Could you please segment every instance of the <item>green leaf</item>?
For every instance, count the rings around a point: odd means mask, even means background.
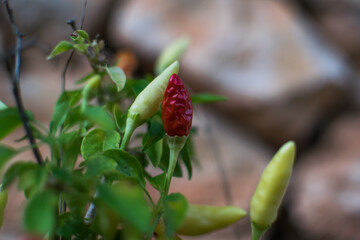
[[[111,150],[108,150],[104,152],[104,156],[108,157],[116,161],[118,165],[117,170],[121,173],[128,177],[136,179],[141,183],[139,184],[145,185],[145,183],[142,166],[136,158],[127,152],[124,151],[119,149],[115,149]]]
[[[23,190],[26,197],[27,198],[29,198],[35,194],[38,190],[42,189],[47,179],[48,173],[48,172],[47,168],[41,167],[33,167],[35,168],[30,168],[26,171],[24,171],[18,176],[19,178],[18,189],[19,189]]]
[[[81,95],[79,91],[66,91],[61,94],[54,108],[54,110],[50,123],[50,133],[55,134],[56,132],[64,122],[67,116],[67,115],[73,105],[74,106],[80,99]]]
[[[85,109],[84,113],[83,113],[86,118],[106,130],[115,130],[116,128],[115,122],[114,121],[105,109],[100,107],[94,107],[90,106]]]
[[[191,96],[191,99],[193,104],[202,103],[208,103],[212,102],[227,101],[228,99],[226,97],[218,95],[204,93],[202,94],[196,94]]]
[[[186,216],[186,214],[188,207],[188,203],[185,197],[179,193],[173,193],[166,197],[165,201],[164,216],[164,220],[166,228],[166,231],[169,237],[172,237],[176,230],[180,227]]]
[[[184,163],[188,172],[188,176],[189,180],[191,179],[192,175],[192,164],[191,159],[192,155],[190,143],[190,138],[188,138],[183,148],[180,153],[180,156]]]
[[[77,80],[75,84],[77,84],[77,85],[85,82],[91,78],[91,77],[95,75],[95,74],[96,73],[92,72],[87,75],[78,80]]]
[[[127,115],[127,113],[122,112],[119,105],[114,105],[113,110],[113,116],[114,114],[116,124],[121,133],[124,133],[125,131]]]
[[[158,166],[161,160],[163,149],[163,141],[161,138],[160,140],[154,143],[149,147],[145,150],[145,152],[149,158],[153,166],[156,167]]]
[[[88,193],[85,193],[71,189],[73,191],[66,191],[63,195],[64,198],[70,211],[76,216],[84,216],[86,208],[90,200],[88,196]],[[89,185],[87,188],[90,189]]]
[[[136,80],[130,79],[128,80],[126,85],[128,85],[130,92],[129,94],[134,97],[135,97],[141,93],[149,83],[149,81],[144,79],[140,80]]]
[[[0,111],[3,110],[5,110],[7,107],[0,99]]]
[[[79,135],[79,131],[77,130],[73,131],[67,132],[66,133],[62,133],[58,136],[57,141],[61,144],[66,144],[70,142],[74,139]]]
[[[135,186],[122,183],[118,183],[112,186],[104,184],[99,185],[98,188],[99,199],[103,202],[123,220],[123,222],[131,225],[140,231],[144,233],[148,232],[150,228],[151,222],[151,213],[150,208],[144,197],[143,190]]]
[[[120,219],[117,214],[100,201],[97,201],[96,213],[96,217],[93,223],[93,227],[94,225],[97,233],[99,233],[96,235],[101,235],[104,240],[120,240],[124,238],[119,239],[115,236],[118,230],[119,223],[121,222]],[[124,229],[127,226],[123,226]]]
[[[15,155],[16,155],[17,151],[14,149],[10,147],[6,146],[2,144],[0,144],[0,171],[4,165],[10,159]]]
[[[4,174],[2,182],[3,182],[3,186],[7,188],[15,179],[17,177],[18,177],[25,172],[30,171],[40,166],[33,162],[17,162],[13,164],[9,167],[9,169]]]
[[[71,42],[65,41],[61,41],[53,50],[47,58],[47,60],[49,60],[58,55],[64,52],[74,48],[73,44]]]
[[[9,134],[22,124],[22,122],[18,111],[17,108],[7,108],[5,109],[0,111],[0,140],[7,136]]]
[[[146,176],[146,178],[153,187],[161,192],[162,191],[164,190],[164,186],[166,177],[166,172],[163,173],[158,175],[154,177],[152,177],[148,174],[144,175]]]
[[[88,44],[86,44],[85,45],[84,40],[79,34],[79,36],[75,41],[79,42],[78,43],[73,45],[73,46],[76,51],[84,54],[87,53],[88,48],[92,45]]]
[[[81,154],[86,161],[89,157],[96,155],[95,154],[103,152],[103,143],[105,136],[105,131],[101,129],[93,129],[87,133],[83,139],[81,146]]]
[[[45,190],[34,195],[30,200],[25,210],[23,221],[24,227],[28,232],[41,235],[52,231],[56,224],[56,210],[57,196],[52,192],[48,190]]]
[[[117,166],[117,162],[113,159],[105,156],[103,155],[98,155],[94,156],[90,156],[86,161],[87,170],[86,174],[90,175],[91,176],[100,176],[105,175],[110,172],[115,170]]]
[[[81,146],[81,153],[83,157],[85,160],[92,156],[110,149],[115,149],[119,148],[120,136],[115,130],[111,130],[106,132],[104,130],[100,129],[94,129],[87,133],[85,137],[83,139]]]
[[[70,142],[69,142],[63,146],[63,161],[62,165],[64,168],[73,169],[77,159],[80,153],[80,149],[82,141],[82,137],[78,136],[80,135],[75,135],[74,138],[72,138]]]
[[[84,30],[77,30],[77,33],[83,38],[90,42],[90,39],[88,33]]]
[[[179,60],[187,48],[190,42],[190,38],[185,36],[183,36],[172,43],[164,49],[158,58],[155,64],[155,70],[156,74],[159,74],[165,69],[172,63],[177,60]]]
[[[113,130],[109,130],[111,131],[107,131],[105,137],[103,145],[103,151],[109,150],[112,149],[118,149],[121,138],[120,134],[117,131]]]
[[[159,140],[162,139],[165,134],[165,130],[164,130],[161,118],[159,116],[155,115],[150,121],[148,121],[149,126],[148,130],[144,136],[143,139],[142,150],[144,151],[148,148],[153,144]]]
[[[92,230],[87,226],[86,225],[82,217],[78,215],[73,212],[67,212],[63,214],[62,214],[58,217],[58,221],[56,233],[63,237],[63,239],[69,239],[78,240],[87,239],[85,240],[93,239],[93,235],[92,237],[90,236],[94,234]]]
[[[108,74],[112,81],[116,84],[117,88],[117,91],[120,92],[125,86],[126,81],[126,77],[124,71],[120,68],[116,66],[108,67],[106,65],[106,70]]]

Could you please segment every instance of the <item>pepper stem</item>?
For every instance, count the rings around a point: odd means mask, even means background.
[[[168,142],[170,154],[169,160],[169,164],[167,172],[165,181],[164,194],[165,196],[168,195],[170,184],[173,174],[177,161],[179,155],[186,142],[188,136],[168,136],[167,134],[168,138]]]
[[[252,240],[260,240],[262,236],[266,231],[269,228],[265,227],[265,228],[257,226],[257,225],[252,222],[251,224],[252,234]]]

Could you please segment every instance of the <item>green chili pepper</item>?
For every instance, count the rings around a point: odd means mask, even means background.
[[[125,149],[132,134],[136,127],[140,126],[142,124],[156,113],[161,105],[165,90],[167,86],[170,76],[175,73],[177,74],[179,70],[179,63],[180,62],[176,61],[167,68],[157,77],[138,95],[128,111],[128,114],[126,122],[125,134],[123,140],[121,144],[121,149]]]
[[[186,36],[185,36],[178,39],[174,42],[172,43],[163,50],[161,54],[158,58],[155,64],[155,71],[156,73],[160,73],[162,71],[174,61],[180,59],[183,54],[187,48],[190,42],[190,38]]]
[[[281,147],[267,166],[264,171],[250,203],[250,217],[252,224],[253,236],[253,240],[258,240],[261,236],[271,225],[276,220],[278,209],[280,205],[292,173],[292,171],[296,150],[296,146],[293,141],[289,141]]]
[[[186,217],[182,226],[177,231],[177,233],[183,235],[194,236],[209,233],[216,230],[223,228],[241,219],[246,216],[246,212],[242,209],[237,207],[231,206],[220,206],[198,205],[189,205]]]
[[[3,189],[2,186],[1,184],[0,187],[0,230],[3,222],[4,216],[4,212],[8,199],[8,194],[7,189]]]

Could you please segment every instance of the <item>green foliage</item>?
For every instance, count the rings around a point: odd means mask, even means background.
[[[119,133],[113,130],[107,131],[105,131],[101,129],[94,129],[89,132],[86,135],[83,139],[81,146],[81,153],[82,155],[85,160],[92,156],[96,155],[97,153],[101,153],[107,150],[111,149],[115,149],[119,148],[120,137]]]
[[[73,44],[71,42],[65,41],[61,41],[53,50],[47,58],[49,60],[55,57],[56,56],[61,54],[69,50],[74,48]]]
[[[226,97],[212,94],[202,93],[204,94],[199,94],[193,95],[191,96],[192,102],[193,104],[202,103],[207,103],[223,101],[227,101],[227,99]]]
[[[7,109],[0,110],[0,140],[4,138],[18,127],[20,126],[22,122],[18,111],[16,108],[5,108]]]
[[[55,226],[56,222],[56,207],[57,199],[56,195],[52,192],[48,190],[43,191],[38,193],[31,198],[25,210],[23,220],[24,228],[31,233],[40,234],[44,234],[53,230]]]
[[[67,91],[63,93],[62,93],[59,98],[54,108],[54,110],[50,123],[50,133],[55,134],[56,132],[65,121],[68,116],[69,112],[74,105],[80,100],[81,95],[80,91]]]
[[[134,227],[138,230],[144,233],[148,232],[150,228],[151,224],[151,210],[144,197],[143,191],[139,188],[135,186],[124,183],[118,183],[111,186],[106,184],[102,184],[98,186],[99,199],[101,199],[108,208],[116,213],[125,223],[129,224]]]
[[[115,66],[111,67],[107,67],[106,65],[106,70],[112,81],[116,84],[117,90],[119,92],[125,87],[126,79],[126,77],[123,70],[120,68]]]
[[[103,54],[104,42],[98,39],[92,40],[85,30],[76,30],[71,36],[69,41],[62,41],[53,50],[48,57],[48,60],[69,50],[73,50],[87,58],[92,69],[89,73],[77,81],[76,89],[62,92],[56,102],[48,129],[38,122],[27,112],[32,129],[39,145],[46,145],[50,150],[49,156],[45,156],[45,161],[40,165],[32,161],[17,161],[8,165],[10,159],[30,146],[20,149],[15,149],[0,143],[0,168],[3,188],[8,188],[12,183],[17,183],[17,188],[23,192],[28,200],[23,217],[23,226],[26,231],[33,234],[48,235],[50,239],[85,239],[89,240],[102,239],[108,240],[127,239],[150,239],[159,220],[164,221],[166,236],[170,239],[175,239],[176,231],[180,226],[186,215],[188,204],[186,198],[180,194],[167,194],[165,187],[170,152],[161,117],[161,112],[154,108],[154,115],[145,121],[146,127],[137,130],[137,135],[132,137],[130,144],[120,149],[126,127],[129,105],[153,80],[153,76],[149,74],[141,78],[127,79],[122,68],[109,65]],[[0,140],[6,137],[23,123],[17,108],[7,108],[0,100]],[[189,180],[192,176],[195,157],[193,146],[193,136],[196,132],[192,130],[181,152],[174,171],[174,177],[183,177],[182,165],[187,169]],[[188,44],[188,39],[182,39],[164,52],[156,67],[158,73],[173,61],[181,57]],[[194,103],[222,101],[223,97],[207,94],[193,96]],[[146,188],[149,184],[158,191],[159,200],[155,203]],[[152,176],[148,167],[156,168],[158,172],[156,176]],[[26,136],[17,140],[25,140]],[[89,212],[94,214],[88,218]]]
[[[116,129],[116,125],[113,119],[109,114],[105,108],[92,106],[85,109],[84,113],[83,113],[85,118],[91,122],[95,124],[96,124],[104,129],[109,131],[114,130]]]
[[[17,153],[15,150],[10,147],[8,147],[4,145],[0,144],[0,171],[4,165],[10,159]]]
[[[164,219],[168,236],[171,237],[180,226],[185,218],[188,206],[188,203],[185,197],[179,193],[174,193],[167,196],[164,202],[165,207],[164,210]]]

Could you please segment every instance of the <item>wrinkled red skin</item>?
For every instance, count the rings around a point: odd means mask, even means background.
[[[162,117],[164,128],[166,132],[169,136],[188,136],[192,125],[193,109],[191,99],[189,94],[184,84],[177,74],[173,74],[170,78],[166,89],[164,95],[162,103]]]

